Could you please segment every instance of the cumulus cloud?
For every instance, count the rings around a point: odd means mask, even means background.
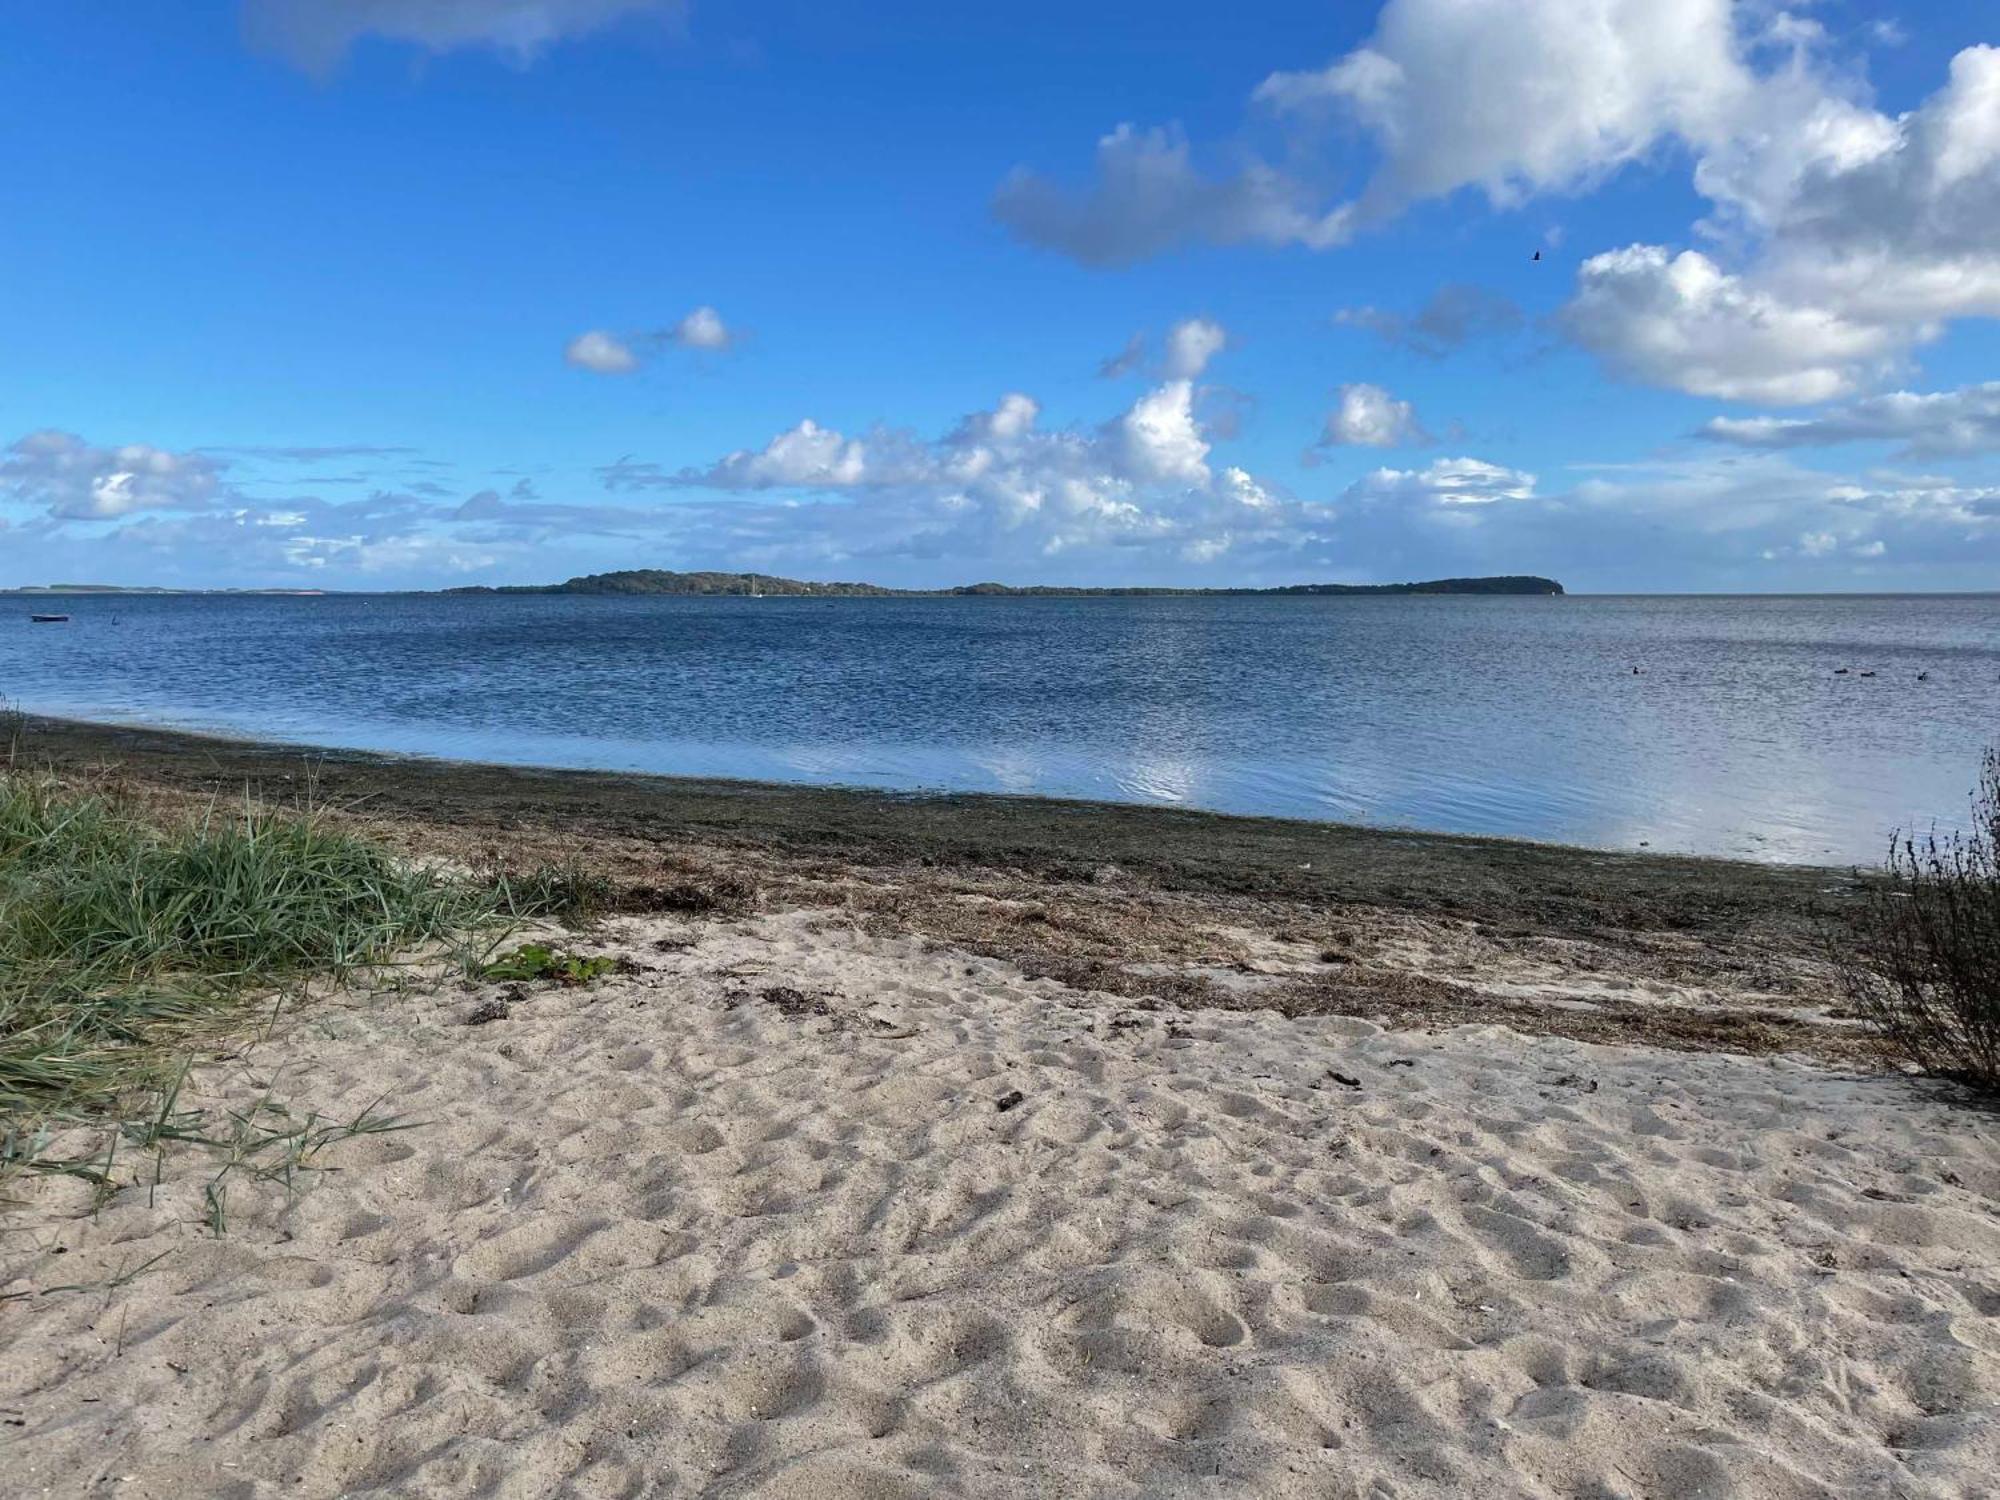
[[[1411,402],[1397,399],[1381,386],[1363,382],[1340,386],[1337,405],[1327,416],[1320,441],[1322,447],[1344,445],[1386,447],[1430,442]]]
[[[932,441],[886,427],[852,436],[807,420],[754,449],[737,450],[706,466],[669,473],[625,460],[603,473],[605,484],[622,489],[662,486],[735,492],[792,492],[821,499],[765,502],[773,510],[784,508],[797,545],[844,545],[842,555],[963,556],[974,569],[987,562],[1081,555],[1091,549],[1139,547],[1192,566],[1229,556],[1292,554],[1321,537],[1326,510],[1291,499],[1240,467],[1215,462],[1212,436],[1200,421],[1192,377],[1166,379],[1144,391],[1124,410],[1093,428],[1045,428],[1037,401],[1012,392]],[[1222,342],[1219,328],[1185,336],[1180,368],[1203,368]]]
[[[1624,377],[1713,397],[1793,405],[1821,401],[1847,393],[1866,373],[1887,363],[1905,347],[1910,336],[1905,329],[1848,318],[1830,307],[1787,300],[1724,270],[1703,253],[1689,250],[1674,256],[1662,247],[1641,245],[1593,256],[1581,267],[1576,294],[1558,318],[1568,335]]]
[[[1087,265],[1119,266],[1192,243],[1231,244],[1250,242],[1323,248],[1343,242],[1349,232],[1343,212],[1313,209],[1307,188],[1268,164],[1252,161],[1220,175],[1206,175],[1194,163],[1188,141],[1178,129],[1141,130],[1123,123],[1097,143],[1095,180],[1081,192],[1068,189],[1026,168],[1018,168],[997,189],[991,206],[996,218],[1024,240],[1062,252]]]
[[[618,375],[635,372],[659,349],[678,348],[704,353],[720,353],[731,349],[739,340],[739,333],[727,325],[713,306],[699,306],[668,327],[644,333],[623,335],[600,329],[589,330],[572,339],[565,349],[565,359],[570,365],[600,374]]]
[[[1365,306],[1340,309],[1334,316],[1336,324],[1364,329],[1388,344],[1433,359],[1443,358],[1477,339],[1505,336],[1520,329],[1525,321],[1519,305],[1504,295],[1475,285],[1458,283],[1441,286],[1416,313],[1406,314]]]
[[[1514,205],[1534,193],[1587,188],[1672,134],[1703,143],[1720,140],[1756,81],[1742,58],[1731,0],[1686,0],[1669,7],[1652,0],[1387,0],[1368,43],[1318,70],[1273,73],[1253,92],[1252,101],[1316,142],[1328,120],[1359,126],[1378,148],[1379,164],[1359,195],[1333,203],[1296,176],[1254,158],[1221,175],[1203,175],[1179,131],[1122,125],[1098,144],[1093,183],[1083,192],[1066,192],[1033,172],[1017,169],[996,194],[995,211],[1017,234],[1094,264],[1119,264],[1192,243],[1256,242],[1326,248],[1419,199],[1477,185],[1497,204]]]
[[[1741,58],[1730,0],[1458,0],[1388,0],[1367,43],[1317,71],[1273,73],[1255,92],[1256,101],[1293,117],[1335,111],[1370,131],[1380,151],[1379,164],[1356,205],[1361,219],[1380,218],[1416,201],[1473,186],[1498,205],[1515,205],[1535,194],[1591,187],[1671,133],[1699,143],[1721,139],[1754,83]]]
[[[1816,447],[1863,441],[1885,441],[1901,444],[1899,456],[1921,458],[1959,457],[2000,451],[2000,382],[1987,382],[1952,391],[1931,393],[1897,392],[1866,398],[1809,418],[1714,418],[1700,430],[1704,437],[1749,448],[1776,449]]]
[[[564,359],[572,366],[600,374],[624,374],[634,372],[640,365],[639,357],[630,344],[618,336],[603,330],[589,330],[572,339],[565,348]]]
[[[66,520],[110,520],[149,510],[195,510],[212,504],[222,491],[222,464],[201,452],[176,453],[140,443],[100,448],[71,433],[44,429],[19,439],[0,452],[0,497],[44,510],[49,517]]]
[[[858,485],[872,477],[867,446],[805,418],[797,426],[771,439],[761,450],[737,450],[700,474],[683,473],[682,482],[720,489],[751,490],[790,487],[837,489]],[[881,477],[884,464],[878,451],[872,476]]]
[[[1915,109],[1891,116],[1870,104],[1858,66],[1836,58],[1825,26],[1753,0],[1387,0],[1366,43],[1317,69],[1271,74],[1253,97],[1289,134],[1284,171],[1253,158],[1220,175],[1202,173],[1179,134],[1125,126],[1100,142],[1093,184],[1071,193],[1024,172],[1004,184],[995,208],[1018,233],[1092,263],[1118,263],[1194,242],[1334,245],[1417,202],[1472,190],[1507,208],[1541,195],[1587,191],[1631,164],[1692,162],[1693,185],[1713,208],[1697,229],[1706,249],[1643,243],[1589,257],[1560,325],[1621,376],[1696,393],[1785,404],[1827,400],[1875,380],[1956,319],[2000,314],[2000,48],[1978,44],[1958,52],[1941,87]],[[1373,157],[1361,185],[1345,198],[1314,189],[1311,162],[1357,130]],[[1347,320],[1397,338],[1404,327],[1375,309],[1356,309]]]
[[[22,578],[91,575],[138,582],[424,586],[469,575],[534,580],[633,564],[754,568],[802,575],[935,583],[998,575],[1020,581],[1251,582],[1541,571],[1580,588],[1673,588],[1693,579],[1750,589],[1850,586],[1978,587],[2000,567],[2000,487],[1918,472],[1823,473],[1768,450],[1580,470],[1556,482],[1470,455],[1366,472],[1325,501],[1302,500],[1220,456],[1188,382],[1161,382],[1097,425],[1052,427],[1032,397],[1013,392],[929,439],[880,427],[854,436],[804,422],[760,446],[690,470],[622,460],[601,476],[606,487],[664,494],[566,502],[563,479],[479,491],[457,502],[389,488],[341,504],[292,490],[251,499],[237,473],[163,493],[148,486],[184,478],[179,455],[139,445],[99,447],[37,433],[5,450],[0,497],[8,563]],[[149,480],[116,482],[110,512],[95,501],[97,479],[144,470]],[[136,493],[161,504],[118,511]]]
[[[1673,255],[1660,246],[1635,246],[1587,261],[1564,327],[1626,375],[1696,393],[1795,405],[1829,399],[1871,382],[1955,318],[2000,316],[2000,241],[1990,227],[2000,220],[2000,48],[1975,45],[1954,56],[1946,83],[1915,110],[1893,117],[1852,99],[1802,55],[1752,93],[1733,134],[1707,148],[1696,161],[1695,184],[1718,208],[1711,232],[1749,246],[1741,273],[1724,270],[1697,251]],[[1685,320],[1694,359],[1680,366],[1662,321]]]
[[[435,54],[472,47],[495,50],[524,65],[555,41],[592,32],[624,18],[642,15],[672,18],[682,13],[681,0],[244,0],[244,28],[254,43],[278,52],[310,71],[325,72],[337,65],[352,45],[367,37],[412,44]]]
[[[1702,154],[1695,185],[1718,206],[1716,229],[1752,246],[1742,273],[1727,272],[1703,254],[1640,245],[1588,260],[1563,322],[1571,334],[1624,374],[1696,393],[1795,405],[1834,398],[1870,381],[1956,318],[2000,316],[2000,244],[1990,227],[2000,220],[2000,49],[1976,45],[1953,58],[1947,83],[1917,109],[1893,118],[1842,96],[1800,60],[1753,96],[1738,133]],[[1685,344],[1695,357],[1683,366],[1675,344]],[[1690,326],[1679,335],[1664,325],[1679,321]]]

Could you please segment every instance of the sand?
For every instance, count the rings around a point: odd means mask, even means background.
[[[421,1126],[333,1145],[304,1191],[238,1179],[220,1239],[201,1226],[214,1159],[169,1153],[159,1187],[128,1186],[96,1209],[73,1179],[16,1183],[0,1265],[0,1383],[0,1490],[20,1496],[1214,1496],[1910,1497],[2000,1495],[2000,1125],[1902,1080],[1799,1061],[1592,1044],[1481,1025],[1390,1030],[1362,1018],[1152,1007],[1072,988],[944,944],[865,929],[841,911],[786,910],[712,922],[626,917],[574,942],[639,967],[580,989],[434,983],[325,996],[242,1057],[202,1067],[183,1104],[246,1108],[269,1087],[291,1107],[348,1119],[378,1100]]]

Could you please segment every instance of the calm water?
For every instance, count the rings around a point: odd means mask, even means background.
[[[1961,820],[1980,748],[2000,731],[2000,596],[1795,598],[940,600],[727,600],[348,596],[319,598],[0,598],[0,692],[38,711],[474,759],[874,786],[1040,793],[1776,859],[1873,861],[1892,825]],[[70,626],[30,626],[30,608],[68,610]]]

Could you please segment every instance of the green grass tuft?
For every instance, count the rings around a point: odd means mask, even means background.
[[[0,1167],[30,1165],[43,1121],[118,1114],[136,1098],[159,1092],[182,1065],[191,1037],[218,1028],[310,979],[377,963],[505,918],[513,904],[499,891],[417,868],[313,813],[277,814],[250,806],[162,826],[115,796],[83,791],[42,775],[0,772],[0,1126],[7,1140]]]

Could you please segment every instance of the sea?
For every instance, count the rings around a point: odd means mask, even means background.
[[[916,791],[967,791],[1096,799],[1632,849],[1828,864],[1877,863],[1894,830],[1962,827],[1983,749],[2000,738],[2000,595],[1660,597],[665,598],[331,594],[320,596],[0,596],[0,695],[32,712],[444,758]],[[69,624],[31,624],[30,612],[68,612]]]

